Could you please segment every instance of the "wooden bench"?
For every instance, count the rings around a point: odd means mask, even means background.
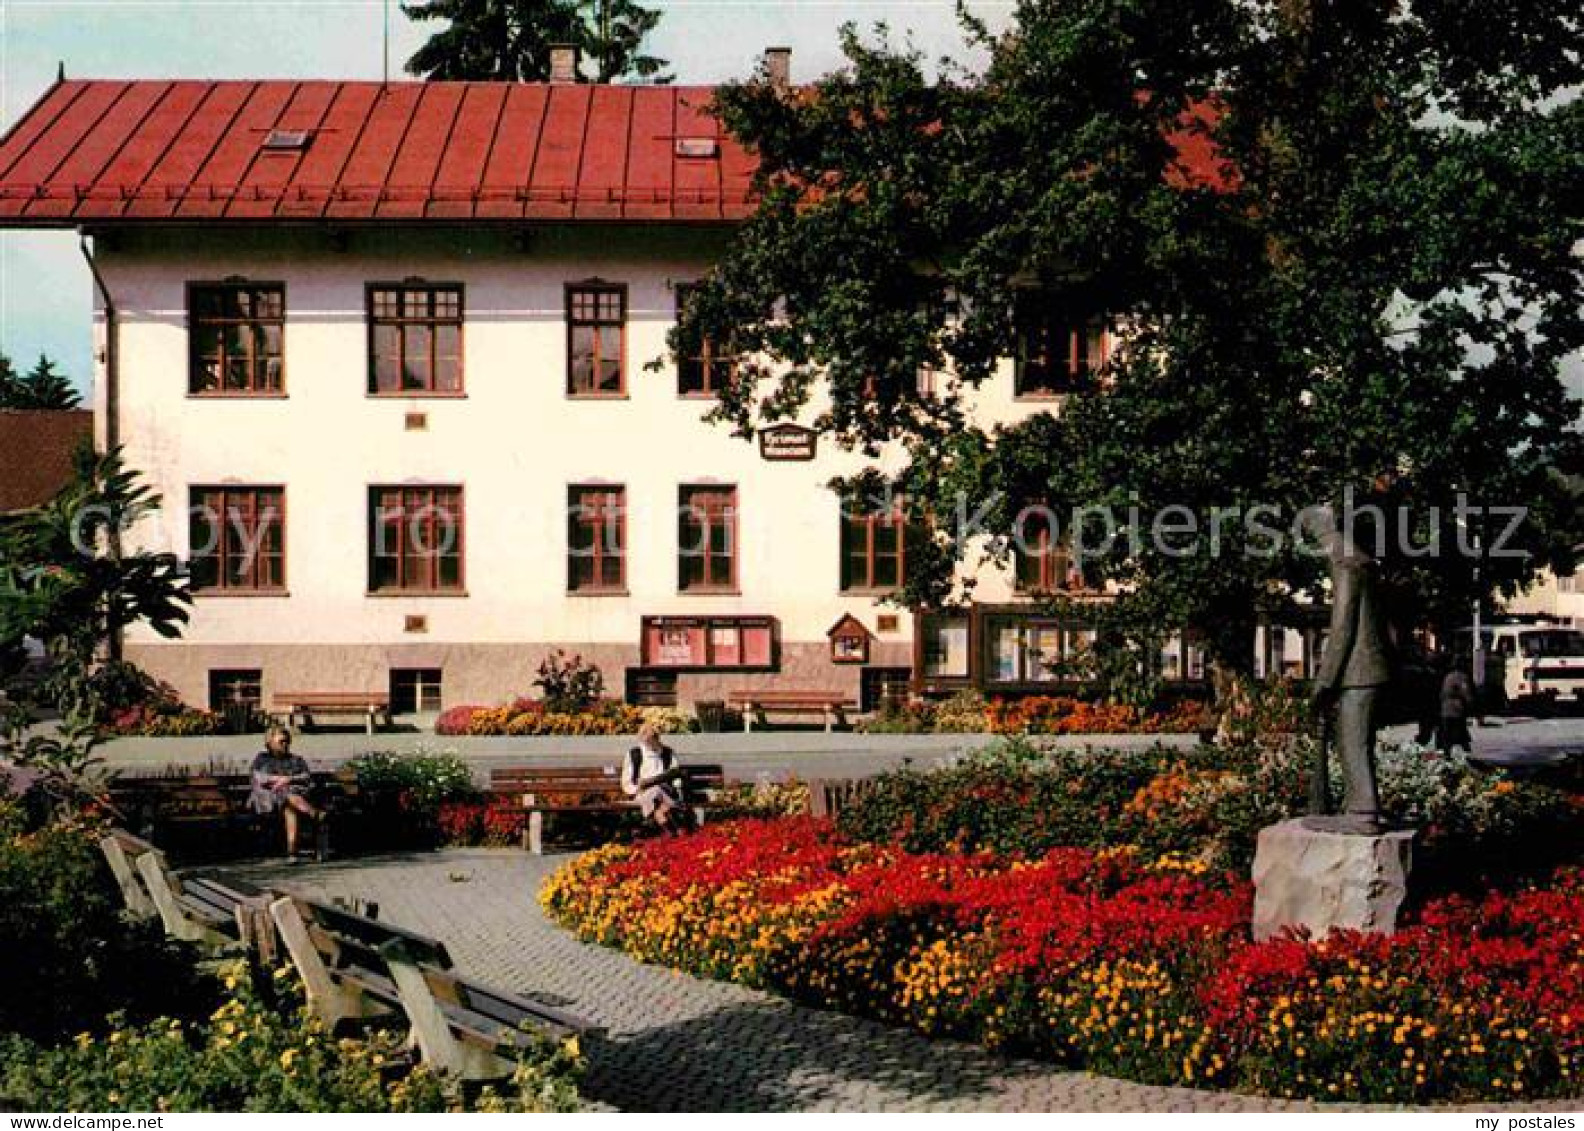
[[[113,809],[142,839],[164,843],[170,840],[180,841],[187,832],[201,828],[207,837],[211,832],[277,836],[278,822],[270,821],[266,830],[250,806],[251,776],[243,773],[201,773],[192,775],[148,777],[117,776],[108,789]],[[361,791],[354,771],[343,769],[315,772],[310,795],[325,815],[318,830],[321,854],[328,849],[329,831],[336,817],[354,812],[361,803]]]
[[[266,965],[275,957],[274,932],[267,919],[268,898],[265,893],[244,884],[204,874],[181,876],[171,870],[164,854],[151,844],[120,829],[112,829],[99,844],[131,914],[141,919],[157,915],[168,934],[177,939],[221,948],[240,943]]]
[[[139,920],[153,918],[159,912],[139,867],[139,862],[144,855],[158,854],[158,850],[149,842],[122,829],[114,828],[100,840],[99,845],[114,879],[121,893],[129,915]]]
[[[745,731],[751,731],[756,721],[761,726],[768,726],[767,713],[822,716],[827,732],[847,724],[846,713],[857,708],[857,701],[841,692],[820,690],[739,690],[728,694],[728,704],[742,713]]]
[[[500,1079],[516,1068],[515,1051],[541,1036],[562,1038],[598,1032],[590,1023],[565,1012],[481,983],[456,971],[444,944],[411,931],[317,901],[282,896],[269,909],[307,990],[308,1000],[316,1015],[333,1027],[345,1021],[399,1015],[406,1020],[425,1063],[470,1080]]]
[[[542,854],[549,819],[637,811],[637,802],[622,791],[618,766],[594,766],[537,768],[498,768],[490,771],[490,794],[525,814],[523,844],[531,853]],[[718,765],[683,765],[682,797],[693,809],[697,820],[702,823],[710,798],[724,786],[724,769]]]
[[[450,968],[451,960],[442,943],[330,904],[284,895],[271,902],[269,912],[287,952],[302,979],[310,1009],[331,1029],[344,1022],[402,1014],[401,998],[380,948],[390,942],[404,940],[411,944],[411,951],[440,968]]]
[[[352,717],[362,719],[368,734],[373,735],[379,722],[389,727],[391,723],[389,694],[375,692],[279,692],[272,697],[275,713],[284,716],[291,725],[309,729],[316,725],[319,719],[329,717]]]

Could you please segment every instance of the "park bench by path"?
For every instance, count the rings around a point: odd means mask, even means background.
[[[322,719],[341,717],[361,719],[368,734],[373,736],[377,725],[382,724],[388,728],[391,724],[389,694],[377,692],[279,692],[272,697],[275,714],[284,716],[291,725],[311,729]]]
[[[332,1027],[345,1021],[397,1014],[405,1018],[425,1062],[470,1080],[498,1079],[510,1074],[516,1066],[514,1053],[539,1037],[564,1038],[598,1032],[590,1023],[560,1010],[481,983],[456,971],[443,944],[419,934],[321,902],[285,896],[272,903],[269,911],[307,989],[309,1003],[319,1017]]]
[[[198,773],[189,775],[149,777],[122,775],[111,782],[109,791],[112,807],[140,838],[165,844],[166,840],[181,842],[200,832],[211,844],[213,836],[245,836],[252,840],[278,837],[278,818],[264,819],[250,808],[251,777],[245,773]],[[318,831],[321,854],[328,849],[330,831],[337,818],[353,812],[361,803],[361,792],[354,771],[343,769],[314,772],[311,795],[325,816]]]
[[[847,725],[847,712],[857,710],[857,700],[841,692],[830,690],[766,690],[744,689],[728,693],[727,704],[742,713],[745,732],[751,731],[756,723],[763,728],[769,726],[768,715],[773,712],[779,715],[816,715],[823,718],[826,732]]]
[[[142,856],[159,853],[157,849],[149,842],[122,829],[113,828],[98,842],[130,916],[139,920],[153,917],[159,912],[138,866]]]
[[[491,796],[524,816],[523,845],[531,853],[542,854],[550,822],[573,818],[638,811],[636,801],[622,792],[619,767],[611,765],[541,768],[510,767],[493,769],[490,774]],[[682,797],[692,807],[699,824],[704,820],[711,797],[724,786],[725,775],[721,765],[683,765]]]
[[[169,936],[218,948],[240,943],[265,964],[275,957],[274,932],[267,920],[268,896],[250,886],[203,873],[180,876],[170,868],[163,852],[150,843],[120,829],[112,829],[99,844],[131,914],[141,919],[157,915]]]

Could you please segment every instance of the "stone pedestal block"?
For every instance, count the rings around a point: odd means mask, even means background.
[[[1252,930],[1256,941],[1272,937],[1288,926],[1304,927],[1317,940],[1335,928],[1391,933],[1406,893],[1415,829],[1402,829],[1363,835],[1307,827],[1300,818],[1265,827],[1259,834],[1252,875],[1256,891]]]

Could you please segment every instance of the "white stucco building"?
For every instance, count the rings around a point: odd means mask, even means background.
[[[887,684],[1035,689],[1055,679],[1049,661],[1082,646],[1087,630],[1034,616],[1012,570],[986,571],[973,612],[937,618],[877,602],[905,568],[905,539],[885,514],[844,516],[826,481],[864,463],[793,428],[745,442],[702,420],[721,367],[705,357],[679,368],[661,360],[680,298],[750,207],[751,158],[721,135],[702,88],[565,84],[88,82],[58,83],[0,143],[0,225],[80,228],[96,276],[99,349],[95,408],[100,442],[119,445],[165,500],[160,517],[136,532],[140,544],[169,548],[192,562],[196,598],[190,627],[178,642],[133,632],[125,654],[197,704],[286,691],[387,691],[401,710],[500,701],[528,692],[539,661],[561,647],[599,663],[611,693],[649,702],[692,701],[756,685],[843,690],[872,701]],[[1023,361],[1009,360],[977,396],[985,420],[1052,410],[1066,381],[1081,380],[1102,344],[1084,327],[1049,326]],[[1029,586],[1065,584],[1065,565],[1056,553],[1021,563]]]

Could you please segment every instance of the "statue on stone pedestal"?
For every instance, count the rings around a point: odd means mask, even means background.
[[[1323,715],[1335,709],[1335,752],[1343,770],[1344,794],[1340,814],[1313,813],[1302,822],[1314,830],[1373,836],[1385,831],[1379,805],[1375,759],[1375,735],[1378,706],[1392,678],[1389,640],[1374,559],[1338,526],[1334,510],[1317,507],[1303,513],[1304,528],[1323,547],[1330,561],[1332,612],[1323,658],[1314,679],[1314,704]],[[1324,751],[1316,773],[1324,773]],[[1319,793],[1325,794],[1324,778]]]

